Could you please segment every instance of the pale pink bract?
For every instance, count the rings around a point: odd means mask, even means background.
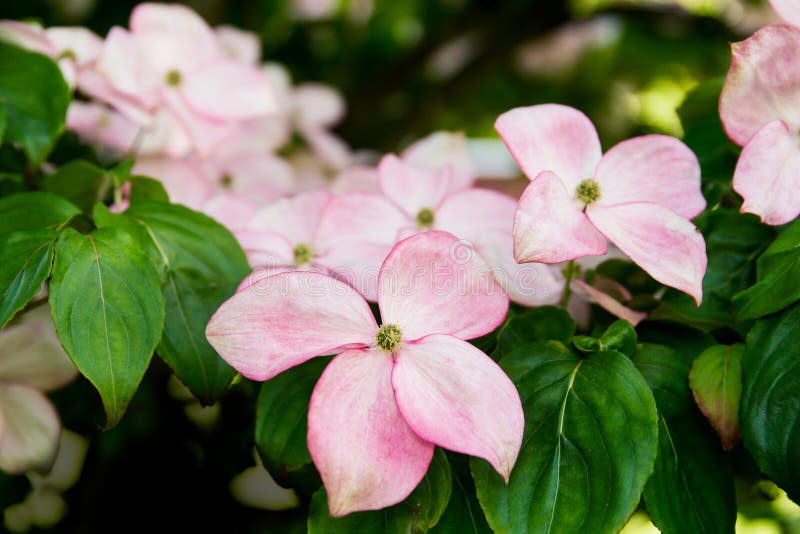
[[[327,489],[330,514],[336,516],[393,505],[405,499],[425,475],[436,445],[486,459],[507,481],[521,445],[524,421],[520,398],[512,382],[492,360],[465,340],[493,331],[506,317],[508,299],[479,255],[463,260],[453,253],[459,239],[445,232],[430,231],[404,239],[393,248],[380,270],[378,302],[384,325],[379,328],[365,299],[346,284],[317,272],[290,272],[267,277],[255,288],[244,289],[223,304],[207,325],[206,337],[223,358],[244,375],[255,380],[266,380],[315,356],[338,353],[320,377],[311,399],[308,418],[308,448]]]

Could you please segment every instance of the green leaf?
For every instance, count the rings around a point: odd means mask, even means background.
[[[762,254],[757,263],[758,281],[751,287],[737,294],[733,301],[738,320],[755,319],[779,311],[800,299],[800,286],[797,282],[800,277],[800,221],[795,221],[788,226]]]
[[[143,245],[128,233],[116,228],[104,228],[85,235],[68,228],[58,239],[49,298],[58,337],[80,372],[89,379],[101,395],[107,416],[107,427],[113,427],[120,421],[145,372],[161,335],[164,319],[164,302],[161,294],[159,275],[142,249]]]
[[[471,465],[478,496],[490,526],[496,532],[617,532],[635,509],[646,481],[652,471],[657,445],[657,415],[653,395],[629,358],[616,351],[598,352],[583,360],[558,342],[539,342],[518,347],[499,362],[519,390],[525,413],[525,435],[522,449],[508,484],[483,460],[472,458]]]
[[[741,394],[741,358],[745,347],[742,343],[729,346],[719,345],[711,347],[699,355],[694,361],[689,376],[689,385],[699,408],[709,421],[719,437],[724,450],[730,450],[739,440],[739,419],[738,412]]]
[[[58,229],[80,212],[75,206],[57,196],[44,193],[20,193],[0,199],[0,258],[4,258],[0,266],[0,329],[34,297],[50,274],[52,266],[54,244],[58,234]]]
[[[3,261],[0,265],[0,329],[34,297],[50,274],[52,268],[54,243],[57,235],[57,231],[45,229],[14,232],[0,237],[0,257]]]
[[[448,453],[452,472],[452,493],[447,507],[436,525],[429,531],[433,534],[492,534],[476,496],[474,484],[469,473],[469,460],[466,456]]]
[[[59,67],[49,58],[0,41],[0,96],[5,112],[5,141],[19,142],[34,165],[38,165],[46,158],[64,127],[67,109],[71,98],[69,89],[61,74]]]
[[[617,320],[609,326],[599,339],[588,336],[573,336],[572,341],[573,345],[583,352],[594,352],[606,350],[615,350],[624,354],[628,355],[632,354],[635,348],[637,337],[636,332],[631,323],[625,320]]]
[[[497,352],[502,355],[520,344],[536,341],[556,340],[568,344],[575,332],[575,325],[568,313],[564,310],[551,306],[542,306],[535,308],[525,308],[517,312],[512,312],[498,331],[498,337]]]
[[[165,202],[169,202],[169,197],[161,182],[152,178],[141,176],[132,176],[127,181],[131,186],[130,195],[130,202],[132,205],[147,201]]]
[[[61,196],[69,200],[79,207],[86,213],[90,213],[94,204],[104,201],[109,195],[112,184],[107,171],[83,160],[74,160],[59,168],[55,173],[46,177],[41,185],[44,190]]]
[[[2,101],[0,101],[0,144],[2,144],[5,133],[6,127],[6,118],[5,107]]]
[[[437,524],[448,504],[451,494],[451,471],[447,458],[443,452],[437,448],[428,471],[416,489],[402,502],[394,506],[376,511],[356,512],[340,518],[329,517],[325,489],[321,488],[312,496],[308,524],[308,534],[320,534],[339,533],[346,534],[359,532],[424,533]]]
[[[160,254],[164,277],[162,286],[166,310],[166,317],[162,339],[158,347],[158,354],[202,403],[211,405],[225,391],[236,373],[214,350],[205,338],[206,323],[223,302],[233,294],[237,286],[250,271],[244,252],[230,232],[211,218],[182,206],[157,202],[142,202],[129,208],[124,214],[145,228]]]
[[[653,472],[644,491],[647,510],[656,526],[665,534],[702,533],[732,533],[737,516],[732,474],[713,433],[695,408],[687,382],[691,358],[664,346],[643,344],[638,346],[632,359],[653,391],[659,414],[658,453]]]
[[[640,343],[658,344],[668,346],[690,362],[705,349],[717,343],[715,338],[706,332],[690,325],[669,321],[654,321],[648,320],[637,326],[638,339]]]
[[[757,321],[747,338],[745,351],[742,357],[742,397],[739,411],[742,441],[762,471],[783,489],[793,501],[800,502],[800,393],[800,305],[795,305],[779,315]]]
[[[290,369],[263,383],[257,402],[255,428],[255,444],[265,467],[277,482],[283,486],[297,488],[306,493],[311,493],[318,488],[321,482],[318,474],[313,465],[306,443],[307,415],[311,394],[317,381],[330,358],[315,358],[303,364]]]
[[[22,230],[56,229],[64,225],[72,218],[81,213],[80,209],[68,201],[54,194],[42,192],[24,192],[0,198],[0,235]]]

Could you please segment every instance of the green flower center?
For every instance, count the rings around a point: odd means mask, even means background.
[[[304,265],[310,262],[314,254],[312,248],[308,244],[300,243],[295,246],[293,250],[295,266],[299,266]]]
[[[418,227],[424,229],[428,229],[432,227],[435,220],[435,216],[433,211],[429,208],[423,208],[416,214],[416,222]]]
[[[380,326],[375,337],[377,345],[381,350],[388,352],[392,352],[398,348],[400,344],[402,336],[401,330],[397,325],[391,324],[385,324]]]
[[[575,193],[576,197],[582,202],[587,205],[594,203],[601,198],[601,190],[597,181],[592,178],[586,178],[581,181],[576,188]]]
[[[165,78],[165,83],[170,86],[176,87],[181,84],[182,77],[181,73],[176,69],[171,69],[166,73]]]
[[[219,182],[222,187],[226,189],[230,188],[233,184],[233,178],[230,174],[226,174],[221,177],[220,176]]]

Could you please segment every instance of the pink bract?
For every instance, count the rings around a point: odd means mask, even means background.
[[[207,325],[206,337],[223,358],[249,379],[264,380],[316,356],[338,353],[318,381],[311,399],[308,420],[308,448],[327,489],[330,514],[336,516],[393,505],[405,499],[425,475],[436,445],[486,459],[507,481],[521,445],[524,422],[520,398],[512,382],[490,358],[464,340],[489,333],[505,319],[509,300],[479,255],[463,259],[452,253],[460,241],[447,232],[430,231],[404,239],[393,248],[380,270],[378,301],[384,325],[379,328],[365,299],[349,286],[329,276],[312,272],[290,272],[266,277],[258,287],[245,288],[223,304]]]
[[[596,130],[590,120],[580,111],[566,106],[548,104],[515,109],[501,115],[495,125],[515,160],[531,181],[520,200],[514,223],[514,250],[517,261],[555,263],[590,255],[604,255],[608,239],[658,281],[687,293],[699,304],[702,299],[702,283],[707,261],[703,237],[689,221],[706,207],[700,188],[700,167],[693,152],[677,139],[660,135],[649,135],[624,141],[602,155]]]

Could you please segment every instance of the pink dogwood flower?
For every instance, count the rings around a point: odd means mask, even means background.
[[[769,2],[775,11],[787,22],[797,27],[800,27],[800,4],[795,0],[769,0]]]
[[[315,272],[291,272],[264,278],[260,292],[243,290],[224,303],[207,324],[207,339],[227,362],[249,379],[267,380],[316,356],[338,353],[320,377],[312,395],[308,415],[308,447],[328,494],[329,512],[334,516],[386,507],[404,500],[425,476],[436,445],[487,460],[507,481],[521,447],[524,419],[519,396],[512,382],[490,358],[465,340],[493,331],[507,315],[508,299],[478,255],[462,262],[450,252],[460,241],[449,233],[434,231],[409,237],[396,245],[380,269],[378,304],[384,325],[378,326],[365,299],[341,281]]]
[[[184,125],[200,153],[208,152],[232,132],[229,121],[241,121],[271,114],[277,110],[271,86],[266,75],[255,66],[235,61],[226,56],[213,30],[195,13],[185,6],[145,3],[136,7],[131,14],[129,31],[117,26],[111,29],[96,60],[91,67],[80,71],[78,81],[82,91],[111,105],[136,122],[147,124],[153,112],[160,106],[167,106]]]
[[[720,115],[728,137],[743,148],[733,178],[733,188],[745,199],[740,211],[757,214],[766,224],[779,225],[795,219],[800,213],[800,148],[797,141],[797,133],[800,129],[800,29],[785,25],[770,25],[760,30],[747,40],[732,45],[732,59],[720,100]]]
[[[434,229],[452,233],[462,239],[461,254],[479,253],[491,265],[501,285],[514,301],[526,305],[552,304],[558,301],[561,286],[554,272],[545,266],[519,265],[514,261],[512,239],[513,217],[517,203],[510,197],[492,190],[470,187],[452,189],[453,172],[449,166],[436,166],[436,170],[428,170],[417,167],[394,155],[387,155],[382,160],[378,168],[380,188],[384,195],[360,193],[346,193],[333,198],[323,214],[318,234],[328,242],[378,246],[382,244],[387,252],[399,239],[416,233]]]
[[[597,133],[591,121],[580,111],[566,106],[549,104],[514,109],[499,116],[495,126],[516,162],[531,181],[520,199],[514,225],[514,254],[518,262],[558,263],[589,255],[605,254],[609,239],[657,281],[690,294],[699,305],[702,299],[702,282],[707,262],[704,238],[689,220],[703,211],[705,202],[700,190],[700,169],[696,156],[679,140],[664,135],[648,135],[621,142],[603,155]]]

